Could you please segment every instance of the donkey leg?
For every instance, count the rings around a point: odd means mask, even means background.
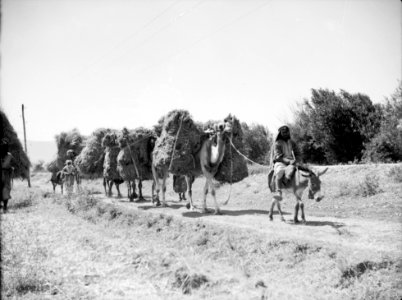
[[[282,222],[286,222],[285,218],[284,217],[282,212],[281,207],[280,201],[277,201],[278,212],[279,212],[281,219]]]
[[[272,221],[273,221],[273,211],[275,206],[277,202],[277,201],[274,197],[271,202],[271,205],[269,213],[269,220]]]

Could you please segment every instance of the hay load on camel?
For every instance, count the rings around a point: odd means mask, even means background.
[[[100,128],[94,131],[87,139],[84,147],[79,155],[75,159],[74,163],[80,173],[86,176],[93,178],[98,178],[103,176],[103,168],[105,156],[105,149],[102,145],[102,141],[105,136],[109,133],[116,132],[111,129]]]
[[[203,131],[192,119],[188,111],[182,110],[173,110],[165,116],[161,134],[159,138],[157,139],[153,153],[153,161],[156,168],[168,167],[169,172],[176,175],[182,175],[191,174],[197,168],[195,158],[196,153],[201,149],[201,138],[203,135]]]
[[[248,176],[248,172],[247,163],[243,156],[240,155],[232,146],[229,139],[226,140],[225,153],[223,159],[214,178],[218,181],[222,183],[234,183],[238,182],[242,180]],[[234,145],[238,151],[243,152],[244,145],[243,142],[243,132],[239,120],[233,116],[230,115],[223,121],[232,123],[232,129],[231,138]]]
[[[13,175],[14,178],[29,179],[29,171],[31,164],[29,159],[27,155],[23,149],[22,145],[18,137],[16,132],[4,112],[0,110],[1,124],[3,133],[1,137],[2,141],[7,142],[9,147],[8,152],[10,152],[14,158],[12,161],[11,166],[14,168]]]
[[[117,169],[117,157],[120,151],[117,134],[115,132],[111,132],[106,134],[102,140],[102,146],[104,149],[105,155],[103,167],[103,177],[109,180],[121,179]]]
[[[54,173],[60,171],[64,166],[66,160],[75,158],[76,156],[80,154],[84,146],[84,138],[76,128],[68,132],[63,132],[55,137],[57,148],[57,154],[56,158],[47,165],[46,169],[50,172]]]
[[[156,133],[152,130],[141,127],[133,130],[129,130],[124,128],[118,138],[118,142],[121,150],[120,151],[117,158],[117,169],[121,177],[126,181],[132,181],[136,179],[146,180],[150,180],[153,178],[152,173],[152,151],[154,147],[156,138]]]

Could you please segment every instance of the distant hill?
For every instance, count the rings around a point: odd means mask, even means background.
[[[28,155],[32,164],[41,160],[45,161],[45,163],[49,162],[56,157],[57,153],[57,149],[56,142],[54,141],[28,141],[27,145],[28,149]]]

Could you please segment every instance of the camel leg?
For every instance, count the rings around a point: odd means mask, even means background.
[[[304,204],[300,199],[300,205],[299,203],[300,207],[301,213],[302,222],[305,223],[306,223],[304,211]]]
[[[193,179],[191,175],[187,176],[185,176],[186,181],[188,188],[189,201],[186,205],[187,209],[195,210],[193,209],[197,208],[193,205],[192,192],[192,184],[194,180]]]
[[[122,197],[119,186],[120,185],[116,183],[116,185],[115,183],[116,189],[118,194],[117,197],[120,198]]]
[[[136,192],[136,183],[134,178],[132,186],[133,193],[132,194],[133,199],[138,198],[138,196]]]
[[[142,180],[139,179],[138,187],[139,193],[139,199],[137,200],[143,201],[145,200],[142,193]]]
[[[166,207],[168,206],[165,199],[166,189],[166,184],[167,174],[168,176],[167,172],[164,172],[162,182],[162,206]]]
[[[209,181],[207,177],[203,190],[203,200],[202,213],[208,213],[208,210],[206,206],[206,200],[208,192],[208,189]]]
[[[300,204],[299,203],[299,199],[296,203],[295,207],[294,218],[294,223],[299,223],[298,217],[298,213]]]
[[[159,194],[161,187],[158,174],[154,165],[152,163],[152,172],[154,181],[153,184],[152,188],[153,192],[153,196],[152,203],[156,202],[155,206],[160,206]]]
[[[61,185],[61,193],[63,196],[63,182]]]
[[[132,182],[133,181],[129,180],[127,182],[128,198],[130,202],[132,202],[134,198],[133,199],[132,186]]]
[[[156,199],[154,198],[156,197],[155,192],[156,187],[155,180],[153,180],[152,184],[151,191],[152,205]]]
[[[54,193],[57,193],[55,192],[56,188],[56,184],[52,182],[53,188]]]
[[[109,180],[108,183],[108,197],[111,197],[112,195],[113,180]]]
[[[107,188],[106,190],[107,181],[105,177],[103,179],[103,183],[105,194],[106,197],[107,195]]]
[[[219,215],[221,215],[222,214],[219,207],[217,202],[216,195],[215,187],[213,183],[212,178],[211,178],[207,181],[209,181],[209,185],[211,189],[211,194],[213,197],[215,206],[215,210],[214,214]]]

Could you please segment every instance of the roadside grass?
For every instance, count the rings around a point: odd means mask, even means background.
[[[333,249],[326,245],[318,245],[312,242],[282,239],[272,240],[257,234],[251,235],[246,231],[208,225],[201,222],[191,223],[182,221],[169,216],[136,211],[127,211],[112,204],[97,202],[92,198],[79,195],[63,202],[69,211],[95,224],[106,226],[114,231],[135,229],[129,237],[136,239],[143,237],[151,245],[158,245],[157,249],[151,246],[135,254],[133,263],[137,272],[152,282],[157,289],[166,291],[165,296],[170,297],[174,295],[196,295],[201,298],[225,298],[225,294],[241,297],[263,297],[278,299],[284,298],[337,299],[353,295],[353,299],[381,298],[396,297],[401,290],[401,285],[397,278],[401,275],[400,264],[397,258],[382,257],[378,258],[375,254],[367,252],[350,254],[347,249]],[[221,266],[217,270],[214,265]]]
[[[141,210],[128,210],[98,200],[94,194],[103,192],[100,180],[85,182],[82,192],[70,197],[53,194],[50,187],[41,190],[33,189],[28,192],[25,186],[17,185],[13,193],[13,201],[19,202],[26,198],[32,199],[29,206],[16,206],[13,213],[2,215],[2,299],[152,299],[156,298],[175,299],[398,299],[402,296],[402,263],[400,257],[392,257],[364,249],[357,250],[311,241],[306,236],[298,239],[274,238],[258,232],[203,223],[203,221],[187,221],[164,214],[157,214]],[[359,209],[362,201],[382,204],[386,201],[393,202],[396,185],[386,179],[389,168],[377,169],[373,166],[354,170],[351,165],[349,170],[333,168],[328,171],[325,187],[329,190],[325,205],[340,205],[340,210]],[[221,200],[231,187],[233,196],[231,203],[240,207],[249,208],[266,196],[264,190],[257,193],[259,186],[266,185],[266,174],[253,175],[236,185],[223,185],[218,189]],[[378,174],[379,187],[385,191],[369,197],[351,196],[367,174]],[[194,190],[194,199],[201,199],[204,180],[197,179]],[[329,186],[335,183],[341,183],[351,190],[350,194],[338,197],[338,186]],[[175,198],[175,193],[168,188],[168,197]],[[40,185],[45,184],[44,178],[38,178]],[[308,204],[315,209],[315,213],[320,212],[312,203]],[[393,207],[383,207],[386,213]],[[151,189],[146,184],[144,189]]]

